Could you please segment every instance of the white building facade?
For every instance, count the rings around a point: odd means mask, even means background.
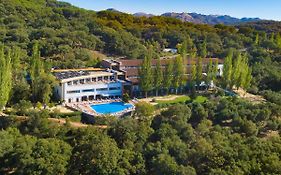
[[[86,69],[87,70],[62,70],[54,72],[54,74],[59,81],[59,85],[55,88],[55,92],[60,100],[67,103],[78,102],[90,100],[95,100],[107,98],[122,98],[122,80],[118,80],[118,74],[122,74],[120,72],[111,70],[106,70],[98,71]]]

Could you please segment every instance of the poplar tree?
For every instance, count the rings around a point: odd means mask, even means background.
[[[206,71],[207,75],[205,81],[205,83],[207,84],[208,88],[210,84],[213,79],[214,74],[213,69],[213,63],[212,59],[210,59],[208,64],[207,65],[207,70]]]
[[[161,61],[159,57],[158,57],[156,66],[154,76],[154,85],[156,92],[156,96],[158,96],[159,88],[160,90],[163,84],[163,72],[161,66]]]
[[[275,34],[272,32],[270,36],[270,40],[273,44],[275,39]]]
[[[196,65],[196,81],[198,88],[202,80],[203,67],[202,62],[202,58],[200,57],[198,57]]]
[[[152,55],[152,49],[150,46],[148,50],[148,55],[146,56],[145,57],[142,63],[141,67],[139,71],[140,79],[140,84],[141,90],[145,92],[145,96],[147,99],[147,95],[148,91],[149,91],[153,89],[153,74],[151,65]]]
[[[174,71],[173,71],[174,73],[173,86],[175,89],[176,91],[176,95],[178,91],[178,88],[182,86],[183,84],[184,76],[183,78],[184,74],[184,70],[183,61],[181,56],[179,56],[175,58],[174,63]]]
[[[18,83],[16,82],[23,80],[21,79],[23,70],[21,69],[20,60],[20,49],[18,47],[14,47],[13,49],[12,58],[12,67],[13,79],[13,83]]]
[[[244,89],[248,89],[250,87],[252,78],[252,69],[250,68],[247,69],[247,74],[246,75],[244,84],[242,85]]]
[[[207,54],[207,43],[205,38],[202,44],[200,44],[199,54],[197,54],[203,58],[206,58]]]
[[[30,67],[29,71],[31,80],[32,98],[34,103],[39,100],[40,83],[40,78],[42,75],[44,71],[42,62],[41,61],[39,47],[38,42],[37,42],[33,45],[33,49],[31,58],[30,63]]]
[[[242,59],[241,53],[238,53],[238,54],[233,64],[231,79],[230,84],[230,89],[232,89],[234,85],[240,84],[238,83],[241,72],[244,66],[244,62],[243,64]]]
[[[11,52],[9,48],[6,55],[5,53],[3,44],[0,47],[0,111],[4,109],[10,97],[10,93],[12,88],[12,71],[11,56]]]
[[[251,73],[251,69],[248,64],[248,57],[245,55],[244,55],[241,61],[240,65],[241,69],[240,69],[238,81],[236,82],[236,86],[238,90],[241,86],[242,87],[246,89],[250,86],[251,78],[252,80]]]
[[[215,63],[213,67],[212,73],[213,77],[212,75],[212,80],[215,81],[218,74],[218,67],[219,69],[218,64],[218,58],[217,60],[216,58]]]
[[[225,58],[223,68],[223,86],[224,88],[228,88],[230,84],[232,73],[232,65],[233,51],[230,51],[227,57]]]
[[[276,38],[276,43],[279,49],[280,47],[281,49],[281,38],[280,33],[277,33]]]
[[[195,64],[191,66],[193,67],[190,69],[192,69],[191,72],[191,79],[190,83],[192,94],[195,92],[195,86],[196,82],[197,72],[196,65]]]
[[[169,90],[172,84],[173,78],[173,65],[171,60],[169,60],[165,70],[164,76],[164,80],[163,82],[164,90],[165,88],[167,95],[169,92]]]
[[[44,107],[45,106],[49,103],[51,94],[52,94],[52,89],[55,85],[56,83],[54,76],[52,75],[47,71],[44,71],[46,67],[46,70],[50,68],[49,67],[41,61],[41,59],[38,42],[36,42],[33,47],[33,50],[32,55],[30,61],[30,67],[29,71],[31,80],[31,85],[33,101],[35,103],[40,101],[40,102],[44,103]]]
[[[257,45],[259,45],[259,41],[260,43],[259,38],[259,34],[257,33],[255,38],[255,42],[253,42]]]

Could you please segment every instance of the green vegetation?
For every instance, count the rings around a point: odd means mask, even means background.
[[[1,174],[10,174],[13,170],[13,174],[31,174],[44,172],[49,175],[55,173],[66,174],[157,174],[216,174],[220,172],[227,174],[253,174],[257,173],[270,174],[280,174],[280,145],[281,141],[279,135],[269,135],[273,131],[277,133],[281,131],[280,112],[280,106],[270,103],[254,104],[235,98],[215,98],[202,103],[195,102],[186,104],[174,104],[154,117],[150,117],[155,111],[149,103],[142,103],[133,117],[118,120],[107,118],[109,128],[99,129],[92,127],[77,129],[67,126],[59,126],[46,119],[51,116],[45,111],[29,113],[29,118],[24,120],[11,116],[0,118],[1,129],[0,134],[0,170]],[[199,101],[202,97],[195,100]]]
[[[0,117],[0,174],[95,174],[99,175],[180,174],[281,174],[281,149],[280,145],[281,117],[280,97],[281,91],[281,43],[279,22],[261,22],[232,26],[217,25],[213,26],[187,23],[175,19],[155,16],[150,18],[137,17],[127,14],[107,11],[95,12],[77,8],[67,3],[50,0],[2,0],[0,4],[0,42],[4,44],[0,50],[0,108],[8,107],[5,112],[8,116]],[[136,113],[131,117],[119,119],[112,117],[95,118],[97,124],[105,124],[109,126],[103,129],[95,127],[81,128],[71,128],[68,124],[59,126],[47,118],[68,118],[73,121],[80,119],[81,113],[61,114],[42,109],[42,105],[46,105],[55,102],[52,92],[52,87],[55,83],[53,77],[49,74],[51,67],[71,68],[89,66],[99,66],[100,57],[92,51],[98,51],[108,54],[125,56],[131,59],[144,59],[141,71],[141,86],[146,95],[153,90],[161,92],[161,86],[166,94],[181,90],[188,84],[191,88],[192,102],[187,95],[171,101],[157,101],[168,109],[155,110],[149,102],[136,105]],[[227,88],[242,87],[253,93],[263,95],[268,101],[260,104],[253,104],[235,97],[222,97],[218,94],[213,94],[208,98],[195,95],[195,85],[204,79],[202,72],[206,67],[202,65],[202,57],[215,57],[224,58],[225,69],[223,79],[216,78],[218,61],[207,66],[207,81],[213,80]],[[165,47],[178,48],[180,55],[168,64],[165,70],[151,69],[151,59],[157,58]],[[182,66],[186,61],[198,63],[188,68],[191,73],[187,78],[182,75],[188,71]]]
[[[155,102],[159,104],[170,104],[183,103],[191,99],[190,98],[189,96],[181,96],[179,97],[178,97],[173,100],[156,100]]]
[[[140,69],[139,71],[140,81],[140,86],[142,90],[143,91],[145,92],[145,96],[147,99],[147,93],[153,89],[153,73],[151,64],[152,56],[152,48],[150,47],[148,54],[144,59]]]
[[[9,49],[6,55],[4,49],[4,46],[0,46],[0,112],[5,107],[9,99],[11,90],[12,88],[12,67],[11,52]]]
[[[197,96],[193,101],[193,102],[202,103],[206,102],[207,101],[207,97],[201,96]]]

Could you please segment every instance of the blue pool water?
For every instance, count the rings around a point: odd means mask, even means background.
[[[94,111],[100,114],[111,114],[123,111],[123,110],[133,107],[133,105],[131,104],[120,102],[113,102],[111,103],[100,104],[92,105],[91,107]]]

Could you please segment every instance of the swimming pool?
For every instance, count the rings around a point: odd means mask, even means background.
[[[133,106],[132,104],[120,102],[113,102],[109,103],[101,104],[91,105],[91,107],[96,113],[103,114],[112,114],[124,111],[124,110],[132,108]]]

